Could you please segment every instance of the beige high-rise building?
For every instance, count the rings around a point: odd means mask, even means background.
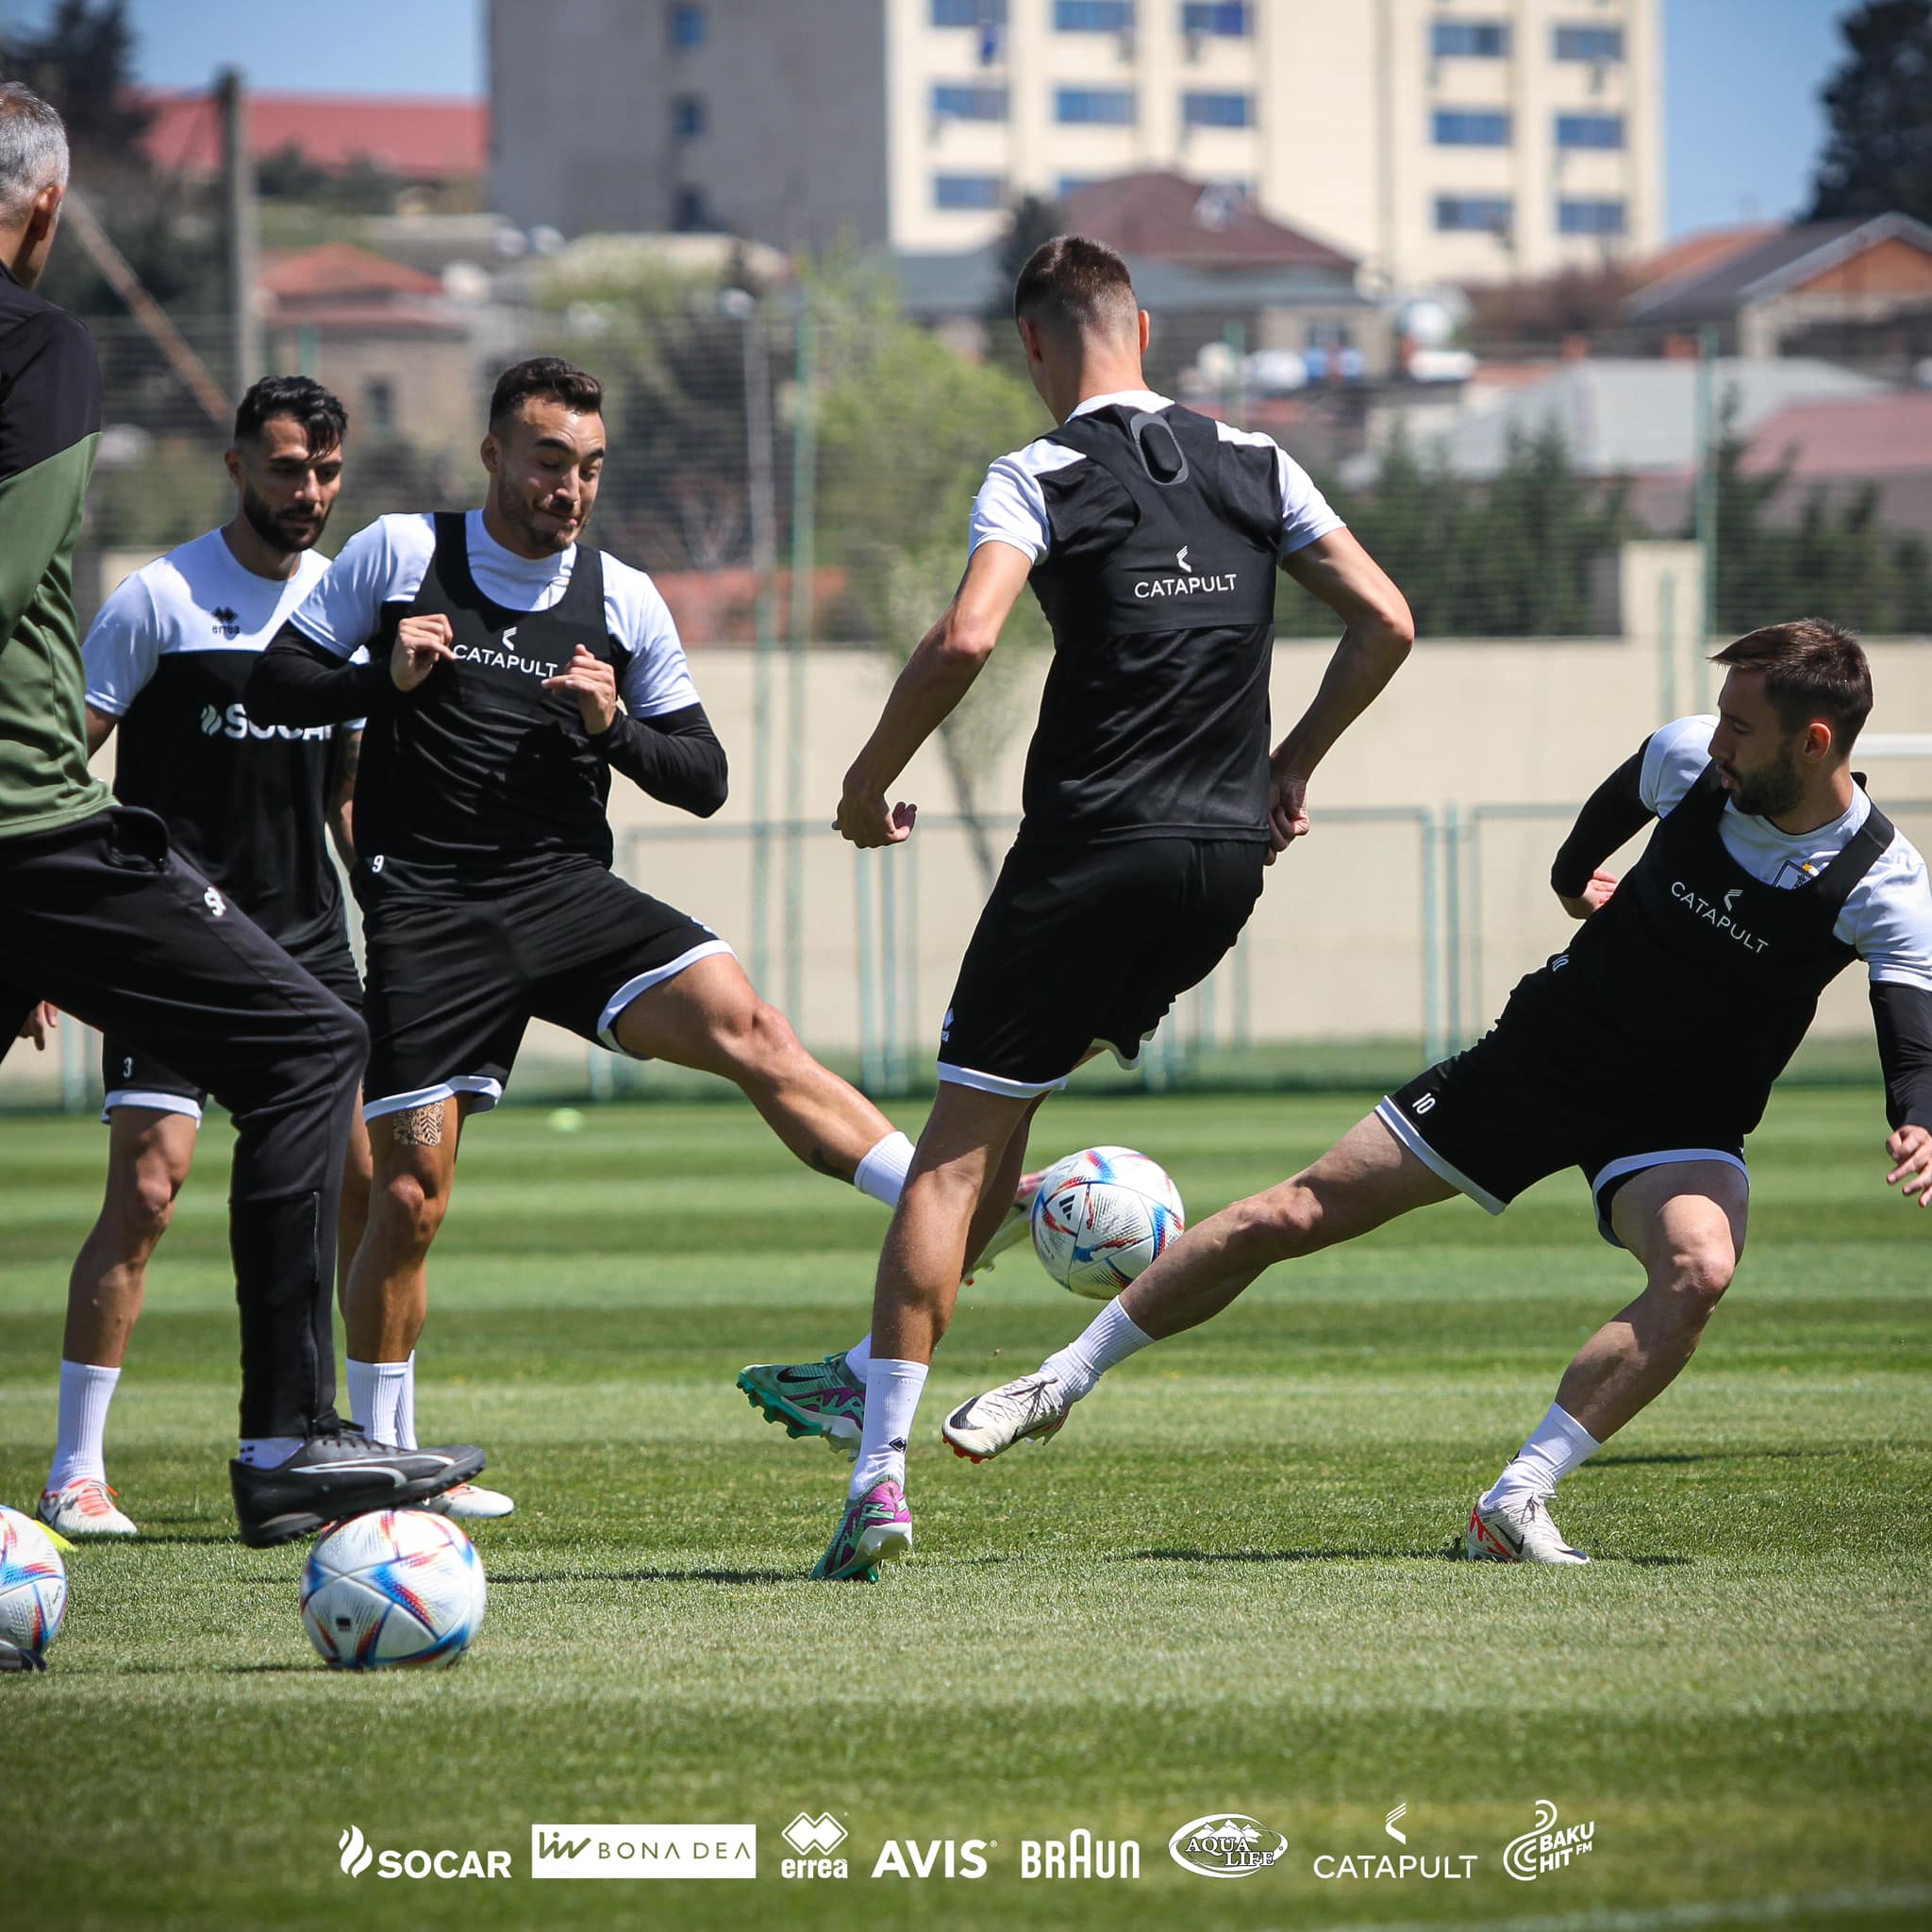
[[[1660,0],[492,0],[490,25],[494,196],[511,220],[564,229],[721,227],[782,245],[823,246],[842,232],[912,252],[968,252],[996,236],[1010,200],[1129,171],[1164,168],[1248,190],[1267,211],[1346,248],[1381,285],[1507,279],[1656,249],[1663,237]]]

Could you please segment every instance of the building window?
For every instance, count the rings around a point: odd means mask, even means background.
[[[1554,57],[1558,61],[1595,62],[1621,62],[1624,58],[1624,35],[1622,26],[1558,25],[1554,28]]]
[[[707,25],[703,5],[695,4],[673,4],[669,10],[669,30],[671,45],[675,49],[684,50],[694,49],[705,44]]]
[[[1246,38],[1253,34],[1253,7],[1242,0],[1184,0],[1181,9],[1181,31],[1186,35]]]
[[[937,209],[952,211],[978,211],[996,210],[1004,207],[1006,191],[1003,177],[996,175],[938,175],[933,178],[934,205]]]
[[[395,428],[394,390],[391,380],[384,377],[368,379],[364,387],[363,412],[365,421],[371,428],[387,431]]]
[[[1621,149],[1624,145],[1624,118],[1617,114],[1573,113],[1557,115],[1556,119],[1556,143],[1560,149]]]
[[[708,231],[711,225],[702,188],[691,185],[680,185],[675,191],[672,226],[677,232],[693,232]]]
[[[1432,140],[1438,145],[1507,146],[1511,137],[1511,118],[1507,111],[1436,109],[1432,118]]]
[[[1255,125],[1254,100],[1252,94],[1241,92],[1186,92],[1182,98],[1182,118],[1185,125],[1191,127],[1245,128]]]
[[[1103,178],[1088,175],[1060,175],[1056,184],[1056,199],[1063,200],[1095,184],[1096,180]]]
[[[1135,25],[1135,0],[1055,0],[1054,25],[1057,31],[1064,33],[1124,33],[1131,31]]]
[[[1506,58],[1509,51],[1509,30],[1507,23],[1468,22],[1438,19],[1430,24],[1430,50],[1433,58]]]
[[[1500,235],[1507,232],[1512,221],[1512,203],[1507,196],[1436,196],[1434,207],[1434,226],[1438,232],[1487,232]]]
[[[937,28],[958,27],[978,27],[1004,28],[1008,23],[1008,0],[931,0],[931,25]]]
[[[1562,199],[1557,204],[1557,229],[1565,235],[1621,236],[1625,232],[1625,203],[1620,199]]]
[[[707,103],[701,95],[685,94],[675,97],[673,109],[674,130],[676,138],[681,141],[695,139],[705,134],[707,124]]]
[[[939,83],[934,86],[932,93],[932,111],[935,117],[981,122],[1005,122],[1008,118],[1008,90],[1001,86],[982,86]]]
[[[1136,95],[1132,89],[1095,89],[1061,88],[1055,91],[1056,121],[1066,125],[1132,125],[1136,119]]]

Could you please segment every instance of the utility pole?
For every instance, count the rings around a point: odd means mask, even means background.
[[[257,213],[254,171],[247,135],[247,106],[241,70],[229,66],[220,71],[215,86],[222,128],[223,175],[231,335],[231,387],[237,397],[262,374],[263,353],[256,293],[257,252]]]

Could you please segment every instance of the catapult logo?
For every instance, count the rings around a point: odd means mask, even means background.
[[[497,1849],[423,1848],[373,1850],[358,1825],[343,1829],[339,1840],[340,1865],[343,1874],[358,1879],[373,1868],[378,1879],[510,1878],[511,1853]]]
[[[1370,1845],[1340,1853],[1324,1851],[1314,1857],[1310,1868],[1315,1878],[1324,1881],[1350,1880],[1465,1879],[1471,1876],[1479,1855],[1467,1853],[1439,1854],[1408,1851],[1408,1834],[1401,1825],[1409,1813],[1407,1802],[1396,1805],[1386,1816],[1383,1830],[1386,1837],[1404,1848],[1398,1855]]]
[[[1527,1882],[1566,1866],[1593,1848],[1594,1820],[1585,1821],[1557,1830],[1558,1807],[1545,1799],[1537,1799],[1537,1824],[1528,1832],[1510,1841],[1504,1853],[1504,1867],[1512,1878]]]
[[[846,1827],[827,1810],[816,1816],[801,1810],[782,1830],[781,1837],[797,1856],[780,1859],[780,1875],[786,1878],[843,1879],[848,1876],[848,1860],[833,1857],[848,1836]]]
[[[1769,944],[1768,940],[1755,935],[1736,922],[1732,915],[1733,903],[1741,893],[1741,888],[1733,888],[1724,895],[1724,908],[1722,911],[1682,880],[1675,880],[1670,887],[1671,895],[1725,937],[1755,954],[1763,952]]]
[[[1287,1855],[1286,1836],[1243,1814],[1217,1812],[1206,1815],[1180,1827],[1169,1840],[1170,1855],[1179,1866],[1200,1874],[1221,1878],[1244,1877],[1275,1865]]]

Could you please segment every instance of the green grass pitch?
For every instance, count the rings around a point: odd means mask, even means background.
[[[471,1656],[446,1675],[332,1676],[308,1650],[295,1607],[300,1548],[252,1554],[231,1541],[225,1474],[238,1378],[223,1216],[227,1130],[212,1126],[159,1259],[109,1434],[110,1471],[145,1537],[71,1557],[72,1608],[47,1677],[0,1681],[0,1922],[11,1926],[1254,1926],[1486,1924],[1557,1932],[1738,1924],[1909,1926],[1932,1917],[1926,1550],[1932,1542],[1932,1223],[1884,1190],[1879,1097],[1867,1090],[1781,1092],[1757,1142],[1751,1251],[1698,1360],[1665,1399],[1563,1488],[1557,1520],[1598,1561],[1586,1571],[1504,1571],[1446,1560],[1474,1494],[1543,1409],[1569,1353],[1635,1286],[1635,1270],[1594,1236],[1579,1179],[1548,1182],[1499,1222],[1458,1201],[1265,1280],[1222,1320],[1123,1368],[1051,1445],[974,1470],[938,1442],[938,1417],[971,1390],[1030,1367],[1084,1318],[1023,1252],[965,1294],[923,1410],[909,1474],[920,1552],[872,1590],[804,1580],[831,1529],[845,1465],[758,1421],[731,1382],[742,1362],[820,1354],[862,1331],[882,1217],[876,1207],[791,1164],[743,1105],[643,1104],[592,1111],[569,1134],[534,1108],[476,1122],[434,1268],[419,1407],[425,1437],[480,1441],[519,1514],[475,1534],[490,1578],[489,1620]],[[105,1136],[90,1123],[0,1121],[0,1498],[30,1508],[51,1447],[64,1274],[98,1198]],[[1104,1140],[1141,1145],[1173,1168],[1196,1216],[1309,1158],[1363,1111],[1364,1096],[1079,1098],[1043,1114],[1037,1155]],[[538,1883],[527,1876],[533,1822],[756,1824],[755,1883]],[[1282,1864],[1237,1881],[1194,1876],[1167,1855],[1175,1827],[1218,1809],[1247,1813],[1288,1837]],[[345,1876],[337,1840],[353,1824],[377,1848],[508,1848],[508,1881]],[[1141,1844],[1138,1881],[1023,1880],[1021,1845],[1084,1828]],[[1399,1855],[1382,1822],[1402,1802],[1409,1854],[1478,1857],[1468,1880],[1321,1880],[1319,1855]],[[1503,1870],[1540,1797],[1596,1827],[1588,1857],[1528,1883]],[[887,1840],[988,1840],[985,1879],[872,1877]],[[847,1831],[845,1881],[781,1878],[782,1826],[828,1810]]]

